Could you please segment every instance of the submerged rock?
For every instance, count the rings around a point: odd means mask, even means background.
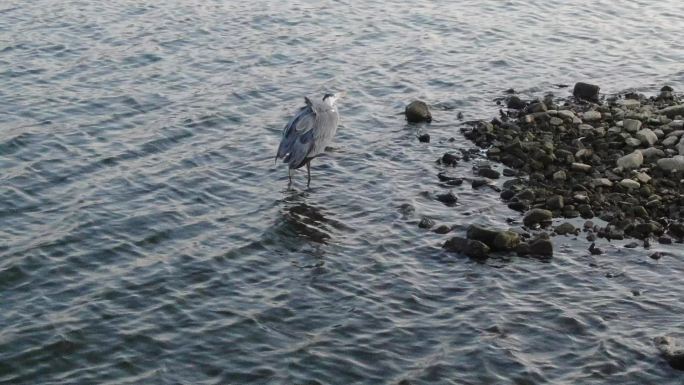
[[[453,192],[449,191],[448,193],[440,194],[436,196],[439,201],[446,204],[447,205],[452,205],[456,204],[458,200],[456,196]]]
[[[418,227],[425,229],[429,229],[433,227],[435,224],[434,220],[431,220],[433,219],[427,217],[423,217],[420,222],[419,221]]]
[[[662,357],[666,360],[671,367],[678,370],[684,370],[684,349],[680,348],[676,342],[673,337],[667,336],[663,336],[661,337],[656,337],[654,340],[656,347],[660,353]]]
[[[407,107],[406,105],[405,114],[407,121],[414,123],[427,122],[431,122],[432,118],[431,113],[426,103],[419,100],[411,102]]]
[[[418,138],[419,141],[425,143],[429,143],[430,141],[430,135],[428,134],[421,134],[423,135],[419,135]]]

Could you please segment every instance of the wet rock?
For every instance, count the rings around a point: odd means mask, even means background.
[[[489,247],[481,241],[467,239],[460,237],[453,237],[445,242],[443,246],[445,250],[464,254],[469,257],[479,259],[486,259],[490,251]]]
[[[661,244],[669,245],[672,244],[672,239],[666,236],[662,236],[658,238],[658,242]]]
[[[519,201],[515,201],[517,202],[511,202],[508,204],[508,208],[512,210],[520,212],[524,212],[528,210],[529,208],[529,204],[525,202]]]
[[[434,220],[431,219],[427,217],[423,217],[419,223],[418,226],[419,228],[428,229],[432,228],[435,224]]]
[[[635,133],[641,128],[642,122],[638,120],[632,119],[627,119],[623,120],[623,129],[628,132],[631,133]]]
[[[419,135],[418,138],[419,142],[425,143],[429,143],[430,141],[430,135],[428,134],[421,134],[423,135]]]
[[[626,248],[635,248],[639,246],[639,244],[635,242],[631,242],[626,244],[623,246]]]
[[[532,227],[538,224],[546,224],[551,222],[552,218],[552,212],[548,210],[542,209],[532,209],[526,213],[523,219],[524,225],[528,227]]]
[[[651,129],[647,128],[645,129],[639,130],[635,135],[637,139],[639,139],[643,145],[649,146],[653,146],[657,141],[658,139],[656,135]]]
[[[596,103],[600,100],[598,99],[600,87],[598,86],[582,82],[579,82],[575,84],[573,91],[573,96],[576,98]]]
[[[624,179],[620,181],[620,185],[628,189],[637,189],[640,187],[640,183],[631,179]]]
[[[553,247],[552,242],[548,239],[541,238],[537,238],[528,243],[529,247],[529,254],[534,255],[547,257],[551,257],[553,254]]]
[[[458,162],[459,158],[455,155],[450,153],[444,153],[442,157],[441,158],[441,163],[448,166],[456,166]]]
[[[649,255],[649,258],[656,260],[656,261],[661,259],[662,257],[666,255],[664,252],[656,252]]]
[[[489,181],[486,179],[480,178],[476,178],[471,181],[471,185],[473,189],[476,189],[483,186],[489,185]]]
[[[533,113],[546,112],[547,110],[547,106],[542,102],[536,102],[538,103],[533,103],[528,106],[527,108],[527,112],[529,113]]]
[[[684,349],[678,347],[677,343],[672,337],[668,336],[663,336],[661,337],[656,337],[654,340],[656,347],[660,353],[662,357],[666,360],[671,367],[678,370],[684,370]]]
[[[593,255],[599,255],[603,254],[603,250],[599,248],[595,247],[595,242],[594,244],[593,241],[588,250]]]
[[[407,121],[414,123],[427,122],[431,122],[432,118],[431,113],[426,103],[419,100],[411,102],[407,107],[406,105],[405,114]]]
[[[640,167],[643,163],[644,158],[642,153],[639,151],[634,151],[633,153],[620,157],[617,161],[617,166],[622,168],[626,170],[632,169]]]
[[[684,116],[684,104],[680,104],[682,105],[676,105],[668,107],[665,108],[658,111],[659,114],[665,115],[669,118],[673,119],[677,117],[678,116]]]
[[[576,228],[571,224],[567,222],[564,223],[555,227],[554,230],[556,234],[560,235],[575,234],[576,232]]]
[[[559,195],[555,195],[547,199],[546,204],[546,208],[550,210],[558,210],[562,209],[564,205],[564,201],[563,196]]]
[[[462,184],[463,182],[463,178],[453,177],[449,176],[444,173],[439,173],[438,176],[439,180],[451,186],[457,186]]]
[[[448,233],[452,230],[451,227],[450,227],[446,225],[441,225],[436,228],[432,231],[438,234],[444,234]]]
[[[500,173],[497,171],[490,168],[480,168],[478,171],[478,175],[491,179],[497,179],[500,177]]]
[[[511,109],[515,109],[518,110],[523,109],[526,107],[526,103],[519,98],[518,96],[514,95],[513,95],[507,98],[507,108]]]
[[[684,238],[684,223],[671,223],[668,228],[669,233],[676,238],[680,239]]]
[[[448,193],[443,194],[439,194],[436,196],[439,201],[449,206],[454,205],[456,204],[458,199],[457,198],[453,192],[449,191]]]
[[[657,161],[657,165],[662,169],[666,171],[684,171],[684,156],[678,155],[671,158],[662,158]]]
[[[492,249],[496,251],[510,251],[515,250],[520,242],[520,235],[514,232],[510,231],[501,231],[497,233],[492,245]]]

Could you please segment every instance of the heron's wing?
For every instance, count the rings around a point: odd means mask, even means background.
[[[290,152],[295,141],[301,133],[311,130],[315,123],[315,114],[310,105],[301,108],[284,128],[281,141],[276,155],[276,159],[285,157]]]
[[[290,154],[283,160],[289,163],[290,168],[298,168],[302,166],[306,158],[312,158],[324,152],[327,145],[331,143],[333,138],[336,133],[339,120],[339,116],[335,110],[330,110],[315,114],[313,126],[310,130],[298,134],[296,139],[292,144]]]

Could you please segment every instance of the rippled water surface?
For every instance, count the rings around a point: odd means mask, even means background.
[[[648,93],[665,84],[684,90],[683,1],[418,1],[406,2],[314,1],[279,2],[251,1],[8,1],[0,4],[0,384],[479,384],[483,383],[680,384],[683,378],[658,356],[651,339],[662,334],[682,334],[684,258],[680,245],[652,247],[672,254],[657,262],[648,258],[649,251],[601,243],[608,255],[588,257],[585,242],[566,237],[554,238],[556,254],[552,262],[515,258],[493,258],[483,265],[439,250],[446,237],[416,227],[423,215],[456,227],[456,235],[472,222],[508,228],[505,218],[520,218],[501,204],[495,191],[455,187],[460,204],[446,208],[433,195],[447,190],[435,177],[441,168],[433,161],[444,152],[472,147],[458,132],[458,111],[468,120],[490,116],[498,111],[492,101],[510,86],[532,97],[550,91],[564,97],[570,91],[552,86],[587,79],[609,93],[633,88]],[[287,189],[287,168],[272,163],[282,126],[306,96],[343,89],[349,94],[339,104],[343,123],[327,157],[314,161],[312,187],[307,190],[305,172],[297,171],[292,189]],[[435,120],[430,126],[408,126],[399,114],[407,102],[418,97],[432,104]],[[468,178],[477,160],[461,163],[452,173]],[[418,143],[418,132],[431,133],[431,144]]]

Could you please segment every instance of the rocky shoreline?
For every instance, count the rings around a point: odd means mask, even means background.
[[[658,95],[650,97],[634,93],[600,97],[599,86],[578,82],[573,89],[573,97],[558,100],[549,94],[542,99],[523,100],[511,89],[498,102],[502,107],[494,119],[467,122],[462,129],[464,136],[485,151],[487,159],[506,165],[503,174],[512,178],[503,183],[500,195],[508,207],[524,214],[522,229],[490,230],[474,225],[469,227],[465,238],[453,237],[443,244],[445,249],[477,258],[486,258],[494,251],[514,251],[521,255],[551,257],[553,253],[550,235],[579,234],[583,230],[589,243],[601,237],[608,240],[632,238],[639,240],[647,248],[652,240],[665,244],[684,241],[684,106],[671,87],[664,86]],[[476,169],[480,178],[473,181],[473,187],[490,184],[490,179],[499,179],[499,172],[487,166]],[[581,218],[585,220],[582,230],[567,222],[554,227],[550,226],[554,218]],[[446,154],[438,161],[445,165],[454,165],[469,154],[460,155]],[[420,121],[420,114],[431,117],[422,104],[419,112],[407,114],[413,122]],[[439,173],[440,180],[448,185],[458,185],[463,181]],[[455,204],[457,197],[450,193],[436,196],[446,204]],[[602,253],[592,244],[588,249],[593,255]],[[638,242],[626,246],[638,247]],[[607,223],[600,227],[595,222]]]

